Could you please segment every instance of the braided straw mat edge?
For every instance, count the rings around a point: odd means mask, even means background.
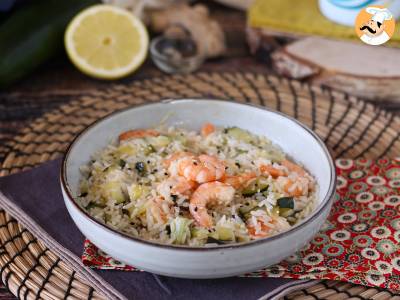
[[[100,90],[86,92],[67,104],[36,119],[7,145],[10,150],[0,169],[0,177],[34,167],[43,162],[59,157],[76,134],[97,119],[114,111],[145,102],[151,102],[172,98],[206,98],[233,99],[238,101],[263,105],[294,117],[311,128],[324,140],[334,157],[360,158],[358,157],[375,158],[383,156],[396,157],[400,148],[400,118],[377,108],[372,105],[343,93],[333,91],[327,88],[309,85],[272,76],[241,72],[236,73],[200,73],[184,76],[177,75],[160,77],[126,84],[116,84]],[[1,243],[0,256],[1,278],[11,292],[21,298],[32,299],[56,299],[65,298],[72,299],[103,298],[45,246],[4,211],[0,211],[0,239]],[[390,291],[333,281],[323,281],[311,287],[294,293],[284,298],[301,300],[312,299],[328,299],[332,300],[349,299],[400,299],[396,294]]]

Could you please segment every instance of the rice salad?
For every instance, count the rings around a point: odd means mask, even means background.
[[[89,163],[81,167],[82,176],[78,200],[79,205],[95,218],[109,226],[132,236],[160,243],[194,246],[206,246],[216,244],[240,243],[271,236],[289,229],[312,212],[315,204],[317,185],[313,177],[302,167],[288,158],[280,149],[265,137],[253,134],[238,127],[218,128],[207,122],[198,132],[179,127],[161,127],[153,129],[140,129],[130,130],[119,135],[118,139],[94,155]]]

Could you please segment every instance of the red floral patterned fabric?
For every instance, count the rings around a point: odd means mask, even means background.
[[[336,168],[338,177],[336,198],[329,217],[320,231],[306,247],[278,264],[255,272],[243,275],[250,277],[282,277],[300,279],[328,279],[346,281],[358,284],[382,287],[400,291],[400,158],[391,160],[383,159],[375,161],[360,159],[356,160],[342,159],[336,160]],[[86,240],[82,259],[85,265],[95,268],[137,271],[134,267],[125,265],[113,259]]]

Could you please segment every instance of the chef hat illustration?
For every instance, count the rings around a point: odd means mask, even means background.
[[[371,19],[382,24],[383,24],[385,20],[389,20],[392,18],[392,14],[390,12],[387,8],[370,7],[366,7],[366,12],[373,15]]]

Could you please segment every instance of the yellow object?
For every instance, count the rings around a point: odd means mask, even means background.
[[[115,79],[123,77],[135,71],[144,61],[147,55],[149,40],[147,31],[141,21],[129,12],[123,9],[114,6],[106,5],[94,5],[80,12],[69,24],[65,34],[65,46],[69,57],[78,69],[87,74],[94,77],[104,79]]]
[[[265,28],[273,31],[287,33],[302,35],[316,35],[334,38],[354,40],[360,41],[355,31],[354,27],[349,27],[337,24],[324,17],[319,10],[318,4],[318,0],[256,0],[250,8],[248,12],[248,26],[255,28]],[[400,46],[400,38],[399,29],[397,27],[395,32],[388,44],[394,46]]]

